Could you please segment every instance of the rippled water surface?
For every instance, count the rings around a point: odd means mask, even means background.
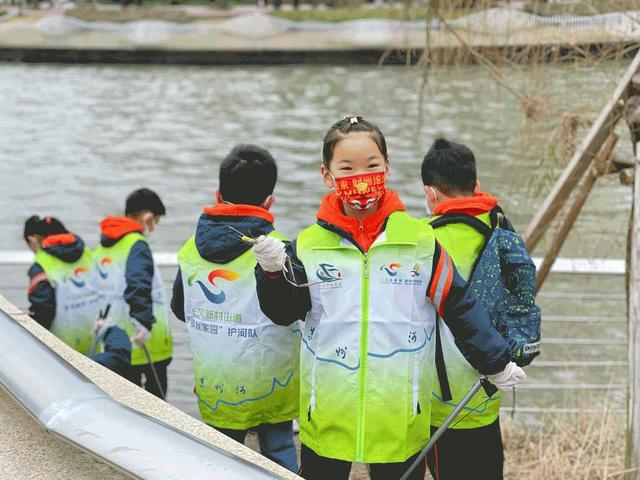
[[[97,241],[97,222],[103,215],[121,211],[126,193],[143,185],[156,189],[166,201],[168,214],[152,240],[162,250],[177,249],[190,234],[202,206],[212,201],[217,184],[217,170],[221,159],[236,142],[254,142],[269,148],[279,162],[280,172],[275,210],[280,228],[291,236],[313,220],[320,197],[325,191],[318,173],[322,137],[328,127],[345,113],[359,113],[378,123],[387,137],[392,163],[391,187],[398,189],[413,214],[423,213],[419,166],[423,154],[438,133],[467,143],[476,151],[482,185],[499,197],[517,226],[523,228],[542,199],[530,185],[546,174],[538,166],[541,156],[540,148],[528,138],[530,127],[524,123],[520,102],[476,67],[454,68],[431,76],[425,97],[423,126],[416,132],[420,71],[405,68],[313,67],[235,68],[44,66],[1,65],[0,72],[0,174],[3,196],[9,207],[1,214],[0,248],[22,249],[21,230],[24,218],[36,211],[56,214],[91,243]],[[579,69],[566,65],[536,69],[550,95],[552,105],[593,118],[603,105],[624,65],[615,64]],[[624,227],[629,190],[612,181],[603,181],[579,226],[579,232],[604,232]],[[597,247],[575,236],[572,255],[604,255],[599,234]],[[505,71],[513,85],[524,84],[534,71]],[[627,149],[626,137],[619,142]]]

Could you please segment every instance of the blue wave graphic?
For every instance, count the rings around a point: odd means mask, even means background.
[[[353,366],[353,367],[334,359],[317,356],[316,352],[310,347],[306,339],[303,336],[301,339],[304,344],[309,351],[313,354],[316,360],[327,363],[332,363],[342,367],[350,371],[357,371],[360,367],[360,363],[359,359],[357,365]]]
[[[484,413],[487,409],[489,403],[497,400],[502,397],[493,395],[495,396],[489,397],[484,401],[477,407],[472,407],[466,406],[462,409],[471,412],[480,413]],[[438,396],[435,392],[432,392],[433,397],[435,397],[439,401],[447,405],[456,408],[459,404],[450,401],[446,401],[442,398]]]
[[[211,406],[204,400],[198,396],[198,401],[200,402],[213,412],[219,409],[220,405],[223,404],[230,406],[238,406],[245,403],[250,402],[258,401],[268,397],[275,392],[276,385],[278,385],[283,388],[284,388],[289,384],[293,377],[294,372],[291,371],[287,379],[283,384],[277,378],[273,378],[271,390],[267,393],[258,397],[253,398],[249,398],[243,399],[237,402],[230,402],[220,399],[216,400],[215,406]]]
[[[410,353],[418,351],[424,348],[433,337],[435,328],[434,326],[429,334],[424,329],[426,340],[420,345],[414,348],[409,349],[407,348],[403,348],[397,349],[387,354],[380,354],[371,352],[367,352],[367,356],[375,358],[388,359],[400,353]],[[310,347],[306,339],[303,336],[301,339],[305,346],[314,356],[318,361],[337,364],[337,365],[350,371],[357,371],[360,367],[360,360],[358,360],[358,364],[354,366],[351,366],[334,359],[317,356],[316,352]],[[298,329],[294,329],[293,332],[302,334],[302,332]]]
[[[216,294],[210,291],[199,279],[196,283],[201,289],[206,298],[213,303],[218,304],[223,303],[226,297],[225,293],[221,290],[220,294]]]
[[[407,348],[403,348],[397,349],[388,354],[380,354],[371,352],[367,352],[367,355],[371,357],[385,359],[390,358],[394,356],[399,353],[409,353],[416,352],[424,348],[431,339],[435,330],[435,327],[433,327],[431,333],[427,335],[426,329],[424,329],[425,337],[424,342],[420,345],[414,348],[409,349]]]

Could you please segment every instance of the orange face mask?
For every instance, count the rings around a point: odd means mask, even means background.
[[[375,172],[373,173],[347,176],[338,178],[334,178],[336,195],[344,202],[355,209],[362,210],[370,208],[378,202],[385,192],[385,172]]]

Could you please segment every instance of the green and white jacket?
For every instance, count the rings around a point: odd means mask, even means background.
[[[423,448],[428,441],[431,416],[431,397],[434,375],[434,340],[436,314],[443,316],[457,336],[469,345],[469,358],[484,373],[498,373],[509,362],[509,352],[506,343],[492,327],[474,295],[467,292],[450,258],[437,244],[432,228],[399,210],[389,216],[385,228],[365,253],[344,233],[324,221],[305,229],[287,250],[297,268],[295,272],[297,282],[313,282],[307,290],[293,287],[282,278],[274,278],[257,269],[258,293],[263,311],[273,320],[285,324],[299,318],[304,319],[300,360],[300,401],[301,441],[321,456],[349,461],[372,463],[402,462]]]

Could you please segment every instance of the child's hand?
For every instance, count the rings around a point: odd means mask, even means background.
[[[106,319],[97,319],[94,325],[94,334],[97,335],[99,335],[98,334],[107,321]]]
[[[508,391],[517,385],[517,384],[526,379],[526,374],[523,369],[519,367],[513,362],[509,362],[503,371],[496,374],[490,375],[487,376],[488,380],[497,387],[500,391]]]
[[[150,331],[148,329],[138,322],[137,322],[137,329],[135,334],[132,340],[135,344],[141,347],[146,344],[146,342],[150,339],[151,335]]]
[[[282,271],[286,260],[285,245],[282,241],[272,237],[261,236],[257,238],[253,248],[254,257],[263,270],[267,272],[278,272]]]

